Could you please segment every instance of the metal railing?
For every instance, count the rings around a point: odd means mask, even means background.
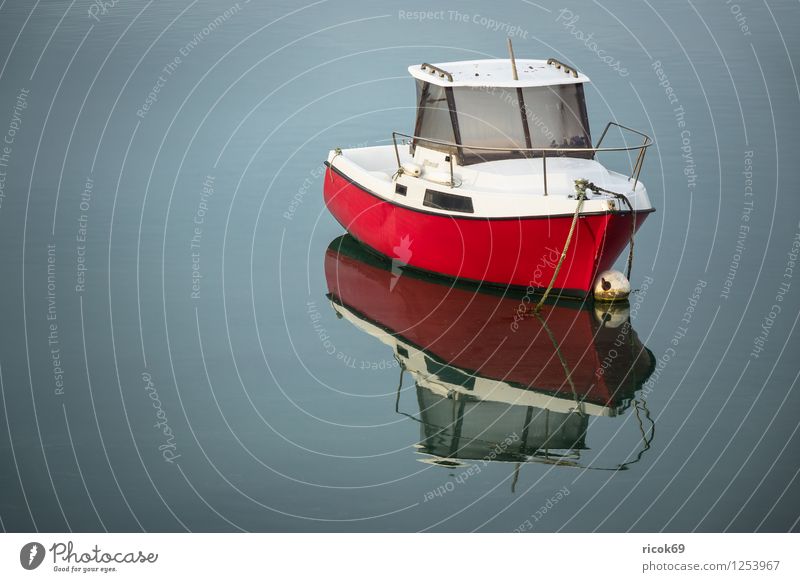
[[[571,75],[575,78],[579,77],[578,71],[573,67],[565,64],[554,58],[550,58],[546,60],[547,65],[551,65],[556,67],[556,69],[562,69],[563,67],[564,72]]]
[[[403,143],[424,142],[448,147],[454,151],[467,150],[472,150],[484,152],[504,152],[520,154],[524,157],[536,157],[536,153],[542,158],[544,195],[548,195],[547,178],[547,157],[561,157],[559,153],[592,153],[592,159],[598,152],[628,152],[637,151],[637,156],[628,179],[634,181],[633,190],[637,187],[647,148],[654,143],[649,136],[641,132],[615,122],[608,122],[599,139],[594,147],[573,148],[569,147],[546,147],[526,148],[504,147],[474,146],[406,134],[400,132],[392,131],[392,137],[398,169],[402,169],[397,139],[399,137],[412,141]],[[610,147],[600,147],[611,126],[639,135],[643,138],[642,145]],[[450,187],[455,187],[452,158],[451,154],[450,161]]]
[[[424,71],[426,71],[434,75],[438,75],[440,77],[445,79],[450,82],[453,82],[453,78],[451,73],[434,65],[428,63],[424,63],[419,67]]]

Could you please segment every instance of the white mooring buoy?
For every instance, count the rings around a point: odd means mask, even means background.
[[[614,301],[627,299],[631,290],[630,283],[624,274],[616,270],[608,270],[599,274],[595,281],[593,288],[593,292],[595,300],[600,301]]]
[[[630,307],[627,301],[619,301],[615,302],[603,302],[595,304],[594,309],[594,313],[596,320],[606,328],[615,329],[619,327],[630,320]]]

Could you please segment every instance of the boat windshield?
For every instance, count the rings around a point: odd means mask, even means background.
[[[419,137],[414,143],[426,147],[456,154],[464,165],[493,160],[524,157],[540,157],[542,152],[521,152],[518,148],[578,148],[591,147],[591,142],[582,83],[537,87],[514,88],[492,87],[444,87],[417,80],[418,109],[414,134]],[[592,158],[592,152],[547,152],[547,156],[566,156]],[[424,138],[458,144],[447,146],[428,141]],[[503,151],[492,150],[483,148],[503,148]]]

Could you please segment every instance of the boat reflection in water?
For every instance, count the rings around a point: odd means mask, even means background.
[[[391,347],[403,371],[408,371],[415,381],[420,414],[413,418],[421,423],[420,452],[426,454],[426,461],[445,466],[459,466],[466,461],[487,460],[519,463],[533,461],[583,467],[581,452],[585,450],[590,416],[614,417],[630,409],[636,416],[642,441],[636,453],[611,466],[589,468],[624,469],[649,449],[655,429],[645,402],[637,393],[654,368],[655,358],[642,344],[631,326],[628,305],[588,306],[574,301],[545,304],[537,315],[521,297],[429,277],[372,254],[347,234],[334,240],[326,251],[325,268],[330,300],[338,315]]]

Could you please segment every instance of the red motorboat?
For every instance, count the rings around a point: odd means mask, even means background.
[[[641,342],[631,325],[627,304],[586,307],[574,302],[548,302],[538,313],[516,323],[520,296],[453,282],[402,269],[368,251],[347,234],[333,241],[325,254],[325,271],[332,308],[345,320],[389,346],[403,369],[414,377],[423,428],[420,451],[446,460],[483,458],[498,443],[515,434],[514,443],[491,456],[495,460],[526,460],[575,461],[584,448],[589,416],[615,416],[634,405],[640,422],[647,414],[645,400],[635,396],[654,369],[655,357]]]
[[[331,151],[328,156],[324,192],[326,206],[343,227],[361,243],[401,264],[454,278],[527,288],[531,293],[543,290],[551,283],[565,295],[587,297],[598,274],[611,268],[647,215],[654,210],[639,177],[650,137],[610,121],[593,147],[583,92],[588,77],[557,61],[499,59],[416,65],[408,68],[417,85],[417,110],[414,135],[392,132],[393,144]],[[624,152],[633,162],[629,175],[607,170],[596,158],[600,152]],[[636,146],[601,147],[611,128],[636,137]],[[556,269],[563,250],[567,250],[562,266]]]

